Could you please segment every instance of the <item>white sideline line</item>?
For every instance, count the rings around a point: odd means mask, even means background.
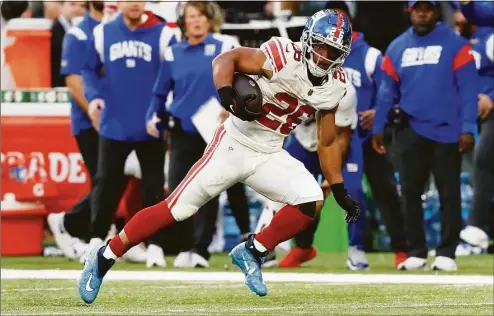
[[[313,273],[283,273],[267,272],[263,274],[265,282],[290,282],[323,283],[366,284],[374,284],[378,283],[387,284],[446,284],[469,285],[494,285],[493,276],[471,275],[442,275],[378,274],[335,274]],[[226,281],[233,282],[244,282],[244,275],[240,272],[193,272],[171,271],[110,271],[105,278],[105,281],[194,281],[224,282]],[[81,270],[31,270],[1,269],[1,280],[30,279],[46,279],[69,280],[76,280],[80,274]]]

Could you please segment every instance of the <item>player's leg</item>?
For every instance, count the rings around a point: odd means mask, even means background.
[[[154,205],[164,199],[164,181],[165,183],[164,171],[166,148],[166,144],[161,140],[155,139],[150,141],[140,142],[135,145],[135,149],[142,175],[142,188],[141,193],[142,195],[143,207],[148,207]],[[145,258],[147,268],[154,265],[164,267],[166,266],[165,256],[160,244],[164,239],[164,234],[163,230],[159,230],[158,232],[149,238],[147,253],[139,253],[139,247],[135,247],[125,255],[125,259],[136,262],[140,262]]]
[[[275,214],[270,224],[257,235],[251,235],[247,241],[234,248],[230,254],[232,258],[232,262],[240,268],[246,277],[246,283],[252,291],[258,295],[263,296],[267,294],[267,288],[263,281],[260,267],[266,255],[280,243],[292,238],[306,228],[308,224],[312,222],[317,215],[316,201],[323,201],[323,192],[314,177],[306,170],[302,163],[298,161],[284,150],[270,155],[265,155],[264,160],[255,167],[254,172],[243,182],[270,199],[287,204]]]
[[[104,276],[115,262],[117,258],[122,256],[129,248],[147,239],[160,229],[188,218],[197,212],[199,208],[212,198],[232,185],[240,181],[242,174],[244,148],[225,134],[224,126],[220,126],[203,156],[192,168],[182,182],[167,199],[153,206],[147,208],[139,212],[127,223],[122,231],[110,241],[108,245],[99,249],[93,249],[89,256],[84,269],[78,281],[79,293],[82,299],[87,303],[92,303],[96,298]],[[231,152],[228,148],[234,148]]]
[[[386,155],[379,155],[372,147],[370,139],[362,143],[364,156],[364,171],[366,175],[375,201],[380,211],[380,214],[390,238],[391,248],[395,255],[395,267],[406,259],[407,246],[404,225],[404,218],[399,196],[397,190],[393,167],[390,160],[389,153]],[[398,166],[394,166],[396,171]]]
[[[494,164],[491,159],[494,155],[494,112],[491,112],[487,119],[482,123],[480,137],[475,147],[474,156],[473,184],[474,192],[471,211],[467,220],[467,225],[464,230],[460,233],[460,238],[471,245],[476,247],[480,247],[487,250],[488,244],[488,231],[494,229],[494,227],[490,227],[494,221],[489,219],[494,193]]]
[[[76,204],[72,209],[65,213],[53,213],[48,215],[47,221],[58,246],[64,253],[64,255],[70,259],[74,259],[83,254],[76,251],[77,248],[85,249],[76,245],[83,246],[90,238],[89,234],[91,214],[91,190],[87,195]],[[97,169],[98,151],[98,134],[93,128],[80,132],[75,138],[84,162],[89,173],[91,185],[93,185]],[[73,237],[80,238],[83,242],[79,241],[75,243]]]
[[[303,263],[307,262],[316,257],[317,251],[313,244],[315,233],[319,223],[320,217],[316,216],[313,222],[312,222],[303,230],[295,236],[295,247],[279,262],[279,267],[293,268],[298,267]],[[286,151],[293,157],[303,163],[306,169],[317,179],[319,184],[321,184],[323,180],[322,173],[317,152],[311,152],[307,150],[300,144],[296,138],[292,136],[285,146]],[[316,211],[321,212],[323,205],[323,201],[318,201],[316,204]]]
[[[362,212],[360,218],[354,223],[347,225],[348,232],[349,244],[348,255],[346,263],[347,267],[351,270],[357,270],[368,269],[369,265],[364,250],[364,234],[366,219],[366,213],[365,198],[362,185],[363,169],[363,154],[362,145],[357,133],[353,133],[346,161],[342,169],[342,173],[346,188],[351,196],[357,199],[361,206]]]

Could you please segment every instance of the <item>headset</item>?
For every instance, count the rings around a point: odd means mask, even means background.
[[[183,34],[185,34],[185,17],[184,10],[187,3],[188,2],[181,2],[177,5],[176,9],[177,15],[177,25],[182,33]],[[217,12],[216,11],[215,6],[213,5],[208,1],[193,1],[196,2],[200,2],[204,3],[206,7],[206,11],[205,14],[209,21],[210,20],[214,20],[215,17]]]

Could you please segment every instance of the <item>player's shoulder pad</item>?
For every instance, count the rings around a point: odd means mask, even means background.
[[[294,63],[298,63],[300,61],[294,59],[294,50],[299,48],[290,39],[281,37],[272,37],[271,39],[263,43],[260,48],[266,56],[267,60],[271,62],[273,72],[279,72],[283,70],[286,66]]]
[[[88,39],[88,37],[86,33],[79,27],[77,26],[72,26],[67,33],[68,34],[73,35],[76,39],[80,41],[84,41]]]

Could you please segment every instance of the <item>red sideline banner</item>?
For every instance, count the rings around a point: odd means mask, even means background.
[[[42,116],[35,112],[33,115],[13,116],[2,116],[1,125],[2,145],[1,152],[2,174],[2,200],[6,193],[14,193],[17,200],[41,200],[49,212],[58,212],[68,210],[89,191],[89,177],[75,141],[70,132],[70,116]],[[4,108],[12,106],[19,107],[30,106],[27,104],[2,104],[2,113]],[[63,105],[53,104],[55,108]]]

